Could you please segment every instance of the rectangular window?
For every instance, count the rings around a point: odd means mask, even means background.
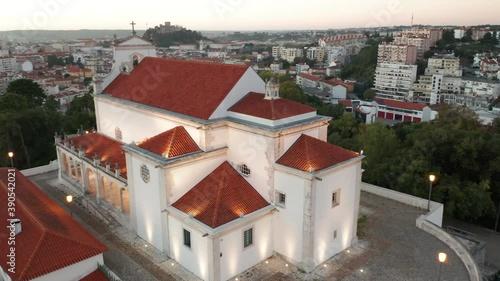
[[[332,192],[332,208],[340,204],[340,190],[339,190]]]
[[[184,244],[185,246],[189,248],[191,248],[191,245],[190,232],[184,229],[183,228]]]
[[[286,205],[286,194],[282,193],[278,191],[276,193],[275,199],[276,205],[284,208]]]
[[[251,228],[249,229],[244,231],[244,248],[246,248],[252,245],[253,245],[253,228]]]

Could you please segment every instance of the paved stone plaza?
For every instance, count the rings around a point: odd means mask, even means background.
[[[278,257],[272,257],[237,276],[238,280],[278,281],[283,280],[385,280],[437,280],[439,272],[438,252],[448,253],[448,261],[442,266],[441,281],[469,280],[465,267],[451,249],[436,238],[415,227],[415,219],[426,211],[363,192],[361,198],[361,213],[368,217],[360,228],[362,234],[357,245],[339,254],[318,267],[311,273],[307,274]],[[88,214],[82,206],[74,203],[71,207],[74,217],[109,247],[110,251],[104,254],[105,264],[125,281],[174,280],[200,280],[162,253],[150,246],[128,230],[112,220],[108,222],[103,222]],[[29,178],[56,201],[68,209],[64,201],[66,189],[58,184],[56,171]]]

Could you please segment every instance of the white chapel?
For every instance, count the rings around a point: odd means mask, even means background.
[[[60,181],[94,202],[113,210],[114,217],[123,225],[204,280],[227,280],[274,255],[278,256],[308,272],[357,241],[356,235],[360,193],[362,155],[327,143],[327,128],[331,118],[318,115],[315,109],[289,100],[279,98],[279,84],[274,81],[264,82],[251,67],[243,66],[156,58],[153,44],[135,35],[115,44],[114,69],[107,78],[95,81],[95,108],[98,130],[69,136],[56,136]]]

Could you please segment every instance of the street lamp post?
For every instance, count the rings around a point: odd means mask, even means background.
[[[10,158],[11,166],[12,167],[14,167],[13,161],[14,153],[11,151],[8,152],[8,157]]]
[[[67,195],[66,197],[66,201],[69,203],[71,203],[73,200],[73,196],[71,195]],[[71,217],[73,217],[71,206],[69,206]]]
[[[446,261],[447,257],[446,253],[441,253],[443,252],[439,253],[438,258],[438,259],[440,263],[440,265],[438,277],[438,281],[440,281],[441,274],[442,268],[442,264]]]
[[[430,205],[432,190],[432,186],[435,179],[435,175],[431,175],[433,174],[429,175],[430,186],[429,190],[429,194],[428,205],[427,210],[430,211]]]

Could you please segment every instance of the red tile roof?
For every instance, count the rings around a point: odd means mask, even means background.
[[[208,120],[249,67],[245,66],[187,61],[147,57],[129,74],[122,74],[109,85],[103,92],[114,97],[190,116],[202,119]]]
[[[91,273],[83,278],[78,281],[109,281],[109,278],[103,273],[98,269],[97,269]]]
[[[76,221],[63,209],[53,201],[20,172],[16,169],[15,176],[15,214],[12,218],[7,215],[7,210],[0,212],[0,221],[6,222],[10,219],[17,218],[21,220],[22,230],[15,238],[15,247],[16,269],[15,273],[6,272],[15,280],[30,280],[47,274],[95,256],[107,251],[107,247],[98,240]],[[2,266],[7,265],[8,249],[7,245],[8,229],[4,226],[0,231],[0,256]],[[9,176],[7,168],[0,168],[0,198],[7,203]]]
[[[211,227],[215,228],[239,218],[241,213],[246,215],[269,205],[269,204],[228,162],[224,162],[171,206],[187,214],[193,213],[194,218]]]
[[[264,99],[264,94],[251,92],[228,110],[230,111],[271,120],[277,120],[316,111],[316,109],[287,99]]]
[[[92,159],[96,153],[100,159],[101,165],[105,167],[107,160],[109,160],[112,173],[115,171],[115,164],[118,163],[120,170],[121,175],[123,178],[127,178],[127,173],[125,155],[122,148],[123,144],[120,142],[98,133],[90,133],[79,136],[70,138],[66,141],[72,141],[75,149],[79,149],[80,145],[84,150],[87,158]]]
[[[340,147],[303,134],[299,138],[276,163],[303,171],[310,172],[311,168],[317,171],[336,165],[358,156],[360,155],[357,153]]]
[[[377,98],[375,100],[378,104],[387,106],[388,107],[398,108],[402,109],[413,110],[417,110],[422,111],[428,105],[424,104],[414,103],[387,99]]]
[[[350,100],[339,100],[338,102],[346,106],[347,107],[352,107],[352,101]]]
[[[350,82],[346,82],[341,80],[341,79],[336,78],[332,78],[332,79],[324,81],[326,83],[330,85],[335,86],[339,85],[344,87],[347,88],[354,85],[354,83]]]
[[[301,73],[297,76],[310,80],[315,81],[320,81],[321,79],[322,78],[312,75],[310,75],[305,73]]]
[[[139,147],[152,152],[156,154],[170,158],[198,151],[200,151],[200,149],[183,126],[179,126],[155,136],[144,141],[138,144],[138,148]]]

